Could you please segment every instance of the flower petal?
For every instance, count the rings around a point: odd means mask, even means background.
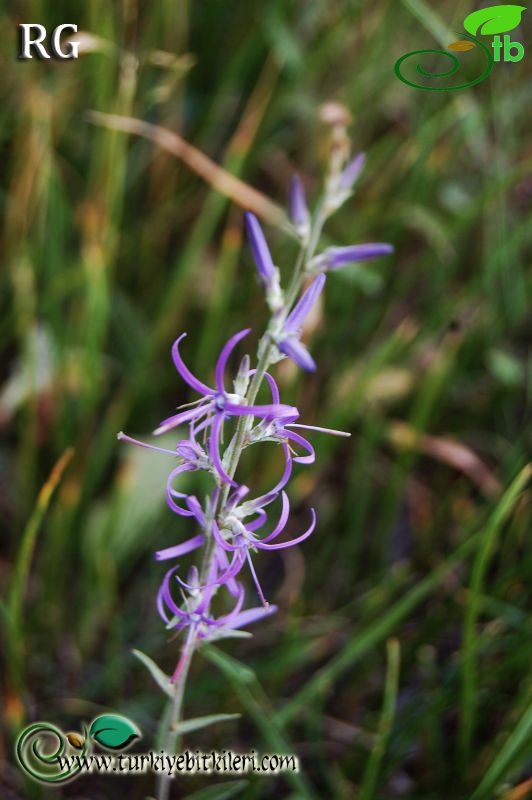
[[[148,449],[166,454],[169,454],[175,457],[179,457],[181,455],[176,451],[169,450],[165,448],[161,448],[156,446],[136,439],[120,431],[117,435],[117,440],[124,441],[137,446]]]
[[[174,415],[162,421],[158,427],[153,433],[155,435],[160,435],[184,423],[197,419],[207,413],[208,407],[202,405]]]
[[[291,418],[296,419],[300,416],[297,408],[283,404],[277,404],[255,405],[250,406],[228,402],[226,402],[224,410],[226,413],[236,416],[251,415],[263,418],[275,418],[285,421]]]
[[[201,546],[204,542],[205,538],[203,534],[200,534],[182,543],[159,551],[155,552],[155,559],[159,561],[175,558],[185,554],[191,552]]]
[[[276,605],[269,605],[266,607],[258,607],[247,609],[234,616],[229,622],[224,625],[225,628],[234,629],[241,628],[272,614],[278,610]]]
[[[188,494],[180,492],[172,488],[172,482],[176,476],[185,471],[191,471],[195,469],[194,465],[186,464],[182,464],[172,470],[167,479],[166,488],[166,499],[169,506],[174,512],[182,516],[193,516],[193,512],[180,506],[175,502],[174,497],[181,498],[186,498]]]
[[[302,436],[292,431],[290,431],[285,428],[283,432],[285,438],[293,442],[304,449],[309,454],[306,456],[294,456],[293,461],[304,464],[312,464],[315,460],[315,452],[314,448],[310,442]]]
[[[364,153],[360,153],[350,160],[341,173],[338,185],[340,189],[347,191],[351,189],[354,184],[357,180],[365,165],[366,157]]]
[[[294,175],[291,180],[289,196],[291,217],[297,232],[301,236],[307,236],[310,226],[310,216],[307,205],[304,188],[301,179],[298,175]]]
[[[172,356],[176,369],[185,382],[192,388],[200,394],[208,396],[212,396],[214,394],[213,390],[194,376],[189,370],[182,359],[179,350],[179,344],[187,334],[183,333],[174,343],[172,349]]]
[[[278,342],[278,349],[283,353],[290,358],[300,367],[306,371],[313,372],[316,370],[316,363],[304,345],[300,342],[296,336],[291,336]]]
[[[288,497],[284,491],[282,493],[282,507],[280,516],[277,524],[272,532],[267,536],[260,540],[257,540],[257,546],[265,542],[268,542],[275,538],[283,531],[289,516],[290,507]]]
[[[170,621],[165,610],[165,605],[173,615],[179,619],[174,623],[177,625],[180,619],[184,622],[189,618],[189,614],[178,607],[172,597],[170,590],[170,579],[178,567],[174,567],[165,574],[157,595],[157,607],[160,615],[165,622],[169,625]]]
[[[316,277],[303,294],[286,320],[283,328],[286,333],[294,333],[300,330],[306,318],[312,309],[324,286],[325,282],[325,275],[322,273]]]
[[[238,484],[228,475],[223,466],[219,450],[220,441],[224,420],[224,413],[217,413],[214,418],[208,444],[209,454],[214,467],[219,476],[224,482],[236,487]]]
[[[325,251],[323,255],[323,262],[328,269],[337,269],[345,264],[369,260],[393,253],[394,249],[392,245],[385,243],[367,243],[343,247],[332,247]]]
[[[257,541],[255,546],[260,549],[271,550],[283,549],[298,544],[310,536],[314,531],[316,524],[316,515],[314,509],[311,509],[312,519],[311,525],[309,527],[303,534],[289,541],[275,544],[263,544],[267,540]]]
[[[263,232],[259,222],[256,216],[250,212],[245,213],[245,221],[250,245],[255,263],[261,280],[264,285],[268,285],[274,277],[274,266],[270,252]]]
[[[216,385],[219,393],[223,394],[225,393],[224,382],[224,373],[227,362],[232,352],[240,340],[241,340],[250,333],[251,329],[249,328],[241,331],[231,337],[223,347],[218,358],[215,370],[215,375]]]

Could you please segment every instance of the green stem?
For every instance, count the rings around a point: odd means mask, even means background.
[[[196,639],[197,637],[195,628],[192,636],[188,639],[185,646],[183,655],[184,659],[179,678],[175,685],[175,689],[173,697],[170,701],[171,709],[169,716],[169,722],[164,744],[164,750],[168,753],[173,753],[177,751],[180,737],[179,728],[179,723],[181,719],[185,687],[187,678],[195,648]],[[164,772],[158,775],[157,788],[157,794],[158,800],[168,800],[170,791],[170,782],[172,778]]]

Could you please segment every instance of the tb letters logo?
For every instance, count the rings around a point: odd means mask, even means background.
[[[470,87],[484,80],[492,70],[494,62],[518,62],[524,57],[524,46],[519,42],[512,41],[510,35],[504,35],[503,40],[499,34],[506,34],[520,24],[522,12],[527,8],[516,5],[498,5],[476,11],[468,15],[464,21],[465,33],[458,33],[465,38],[448,45],[449,50],[467,52],[479,46],[486,60],[486,65],[481,75],[477,78],[455,86],[422,85],[403,74],[403,65],[406,60],[422,54],[440,54],[451,60],[453,66],[445,72],[427,72],[418,61],[416,68],[418,73],[428,79],[438,79],[450,76],[456,73],[460,67],[460,62],[456,56],[443,50],[422,49],[405,54],[395,63],[395,73],[401,81],[412,87],[432,91],[450,91]],[[487,45],[475,36],[478,34],[495,36],[491,45],[493,55]]]
[[[77,24],[62,24],[53,29],[49,37],[45,26],[35,23],[19,24],[20,36],[18,58],[22,60],[32,59],[34,54],[38,59],[46,59],[55,58],[65,60],[78,58],[79,42],[69,40],[63,43],[62,38],[64,34],[72,35],[72,32],[77,33]],[[50,49],[51,53],[47,50],[47,45]],[[49,38],[49,46],[47,42],[47,38]]]

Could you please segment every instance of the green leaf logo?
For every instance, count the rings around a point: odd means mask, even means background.
[[[137,727],[128,719],[124,717],[116,715],[102,715],[93,721],[89,731],[89,734],[98,744],[107,749],[118,750],[123,749],[132,742],[134,738],[139,738],[141,734]]]
[[[499,5],[481,9],[468,15],[464,22],[464,27],[466,31],[473,35],[480,33],[484,35],[493,35],[507,32],[512,30],[520,24],[522,12],[527,8],[517,5]]]

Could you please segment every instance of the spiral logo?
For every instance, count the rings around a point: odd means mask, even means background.
[[[89,729],[83,723],[81,732],[64,732],[54,724],[47,722],[37,722],[25,728],[18,737],[15,747],[15,751],[18,762],[23,771],[36,781],[46,784],[55,783],[65,783],[75,777],[81,770],[86,762],[85,756],[91,753],[93,744],[98,745],[105,750],[118,751],[126,749],[133,741],[141,736],[140,731],[132,721],[120,715],[104,714],[93,720]]]
[[[460,60],[453,54],[442,50],[428,49],[413,51],[400,57],[395,65],[395,72],[398,78],[406,84],[413,87],[430,91],[453,91],[466,88],[482,82],[490,73],[494,62],[493,57],[489,49],[479,40],[474,37],[467,34],[461,34],[479,46],[486,56],[487,60],[486,67],[480,76],[473,80],[454,86],[428,86],[415,83],[407,79],[401,72],[402,66],[406,59],[426,54],[436,54],[441,55],[448,59],[452,62],[452,67],[446,71],[438,72],[429,72],[423,68],[422,64],[418,62],[416,68],[418,73],[424,77],[433,78],[445,78],[453,75],[460,69]]]
[[[66,734],[53,724],[45,722],[37,722],[24,729],[16,742],[16,755],[22,769],[35,780],[42,783],[64,783],[72,779],[80,770],[80,764],[70,766],[66,769],[61,769],[59,760],[68,753],[69,745],[73,743],[80,755],[87,755],[90,745],[87,729],[83,727],[83,735],[77,734]]]
[[[493,54],[488,46],[474,35],[478,33],[489,35],[504,33],[512,30],[519,25],[525,7],[513,5],[502,5],[477,10],[465,18],[464,27],[467,33],[458,33],[464,38],[449,45],[448,49],[465,52],[479,47],[486,59],[486,63],[483,72],[476,78],[453,86],[445,85],[424,85],[406,77],[402,69],[408,59],[417,59],[416,70],[419,75],[429,79],[446,79],[456,74],[461,66],[459,59],[455,55],[444,50],[428,49],[416,50],[402,56],[395,64],[395,73],[402,82],[412,87],[429,91],[455,91],[473,86],[484,80],[491,72],[494,62],[501,60],[501,52],[504,61],[517,62],[524,56],[524,47],[520,42],[512,41],[510,36],[501,37],[497,34],[492,43]],[[451,65],[449,69],[432,73],[423,67],[421,57],[426,61],[426,54],[443,56]]]

